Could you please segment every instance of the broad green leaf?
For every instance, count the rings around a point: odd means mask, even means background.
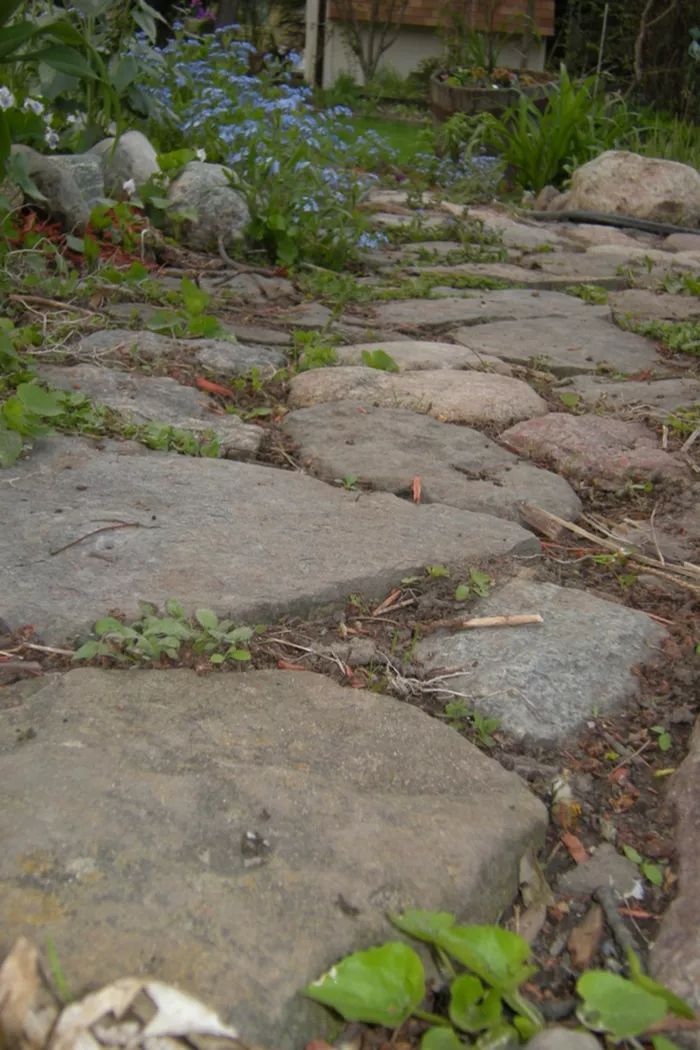
[[[164,617],[156,620],[147,629],[146,633],[157,635],[166,635],[174,638],[185,639],[190,637],[192,632],[188,626],[180,620],[169,617]]]
[[[199,287],[191,280],[187,278],[182,278],[180,290],[182,296],[184,307],[189,314],[197,315],[202,313],[206,308],[210,299],[210,295]]]
[[[168,599],[165,603],[165,610],[169,616],[178,619],[185,619],[185,612],[183,606],[175,599]]]
[[[652,862],[647,861],[640,864],[640,871],[648,880],[654,886],[661,886],[663,882],[663,874],[660,866]]]
[[[47,199],[38,188],[29,174],[27,156],[22,153],[15,153],[8,158],[6,169],[7,176],[13,182],[28,196],[35,200],[43,202]]]
[[[217,628],[219,623],[218,616],[211,610],[203,608],[195,611],[195,619],[201,626],[207,630],[213,630]]]
[[[42,62],[48,66],[61,72],[73,76],[90,79],[98,79],[98,75],[79,51],[65,45],[57,44],[44,48],[30,56],[33,60]]]
[[[518,1032],[511,1024],[501,1023],[491,1030],[482,1034],[473,1044],[473,1050],[512,1050],[513,1046],[518,1044]]]
[[[653,1050],[682,1050],[679,1046],[663,1035],[652,1036],[652,1042]]]
[[[632,949],[627,950],[627,960],[630,974],[630,978],[633,982],[652,994],[658,996],[666,1001],[671,1012],[677,1015],[691,1020],[695,1018],[695,1011],[683,1000],[666,987],[643,973],[639,959]]]
[[[389,372],[399,372],[399,367],[396,361],[387,353],[381,349],[377,349],[370,351],[364,349],[361,353],[361,359],[366,366],[376,369]]]
[[[471,584],[474,590],[478,595],[483,597],[489,594],[493,581],[491,577],[486,573],[479,570],[472,569],[470,572],[470,578]]]
[[[397,928],[408,935],[423,941],[434,942],[440,932],[455,925],[456,917],[451,913],[414,909],[410,909],[400,914],[389,914],[388,919]]]
[[[21,435],[14,430],[10,430],[4,429],[0,424],[0,468],[5,468],[10,466],[16,462],[22,451],[23,447],[23,440]]]
[[[470,594],[470,587],[464,583],[457,586],[455,593],[455,597],[454,595],[456,601],[466,601]]]
[[[168,172],[175,171],[183,167],[196,157],[196,150],[189,148],[183,148],[181,149],[157,155],[157,162],[162,172]]]
[[[492,1028],[500,1021],[502,1010],[500,994],[493,988],[484,995],[484,987],[478,978],[464,973],[453,980],[450,991],[449,1015],[453,1024],[460,1029],[473,1033]]]
[[[640,1035],[665,1017],[668,1011],[668,1004],[665,999],[646,990],[630,980],[610,972],[593,970],[586,973],[578,980],[576,988],[579,995],[584,1001],[578,1012],[579,1019],[586,1025],[596,1031],[608,1031],[614,1038],[621,1039]]]
[[[530,947],[525,939],[510,931],[493,926],[456,926],[443,931],[435,938],[435,943],[489,984],[500,990],[517,988],[533,971],[526,963],[530,955]]]
[[[248,650],[237,648],[228,649],[227,656],[237,662],[246,662],[251,660],[251,655]]]
[[[563,392],[559,394],[560,399],[566,408],[575,408],[578,404],[580,400],[580,396],[576,393],[572,392]]]
[[[224,636],[224,640],[229,643],[250,641],[254,633],[251,627],[243,626],[226,632]]]
[[[633,863],[638,865],[642,863],[643,859],[636,849],[628,845],[623,845],[623,851],[626,857]]]
[[[66,234],[65,239],[66,247],[70,250],[78,253],[83,254],[85,249],[85,238],[77,237],[71,234]]]
[[[20,384],[17,388],[16,394],[26,409],[41,417],[60,415],[64,410],[64,402],[65,394],[61,391],[48,391],[33,382]]]
[[[456,1032],[450,1026],[436,1026],[427,1030],[422,1036],[420,1046],[420,1050],[464,1050],[465,1044],[461,1042]]]
[[[79,649],[74,652],[71,658],[74,661],[86,659],[91,659],[97,655],[101,649],[101,643],[95,640],[89,640],[82,645]]]
[[[223,654],[219,653],[213,653],[210,658],[210,662],[213,664],[222,664],[226,658]]]
[[[393,1028],[399,1027],[420,1003],[425,991],[425,976],[422,962],[414,950],[404,943],[389,942],[381,946],[355,953],[345,958],[320,978],[306,987],[303,993],[311,998],[333,1008],[347,1020],[378,1024]]]

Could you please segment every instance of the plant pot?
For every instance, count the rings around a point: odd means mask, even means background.
[[[517,103],[519,97],[523,94],[544,106],[553,82],[549,79],[544,82],[519,86],[493,87],[448,84],[442,74],[437,74],[430,80],[430,108],[435,119],[442,123],[456,113],[464,113],[470,115],[489,113],[499,117],[511,106]],[[534,77],[539,74],[529,74]]]

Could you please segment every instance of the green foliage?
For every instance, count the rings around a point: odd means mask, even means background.
[[[394,942],[351,954],[305,988],[303,993],[340,1013],[346,1020],[370,1023],[397,1029],[412,1015],[431,1024],[421,1039],[421,1050],[459,1050],[467,1045],[493,1050],[526,1041],[545,1026],[538,1009],[519,990],[537,968],[530,964],[530,946],[521,936],[494,925],[458,926],[452,913],[411,910],[387,917],[404,934],[430,945],[441,973],[450,980],[448,1018],[424,1011],[420,1006],[425,991],[425,975],[420,957],[406,943]],[[615,1040],[643,1035],[650,1027],[672,1015],[692,1019],[695,1012],[671,992],[643,974],[637,958],[631,951],[628,955],[629,979],[606,971],[590,971],[578,979],[577,992],[582,1000],[577,1011],[580,1021],[588,1027],[608,1034]],[[655,1050],[673,1050],[672,1042],[653,1039]],[[465,1043],[463,1033],[477,1037],[477,1044]],[[464,971],[455,973],[454,962],[462,965]]]
[[[493,735],[500,727],[500,719],[493,717],[489,717],[480,713],[474,706],[464,699],[457,699],[447,703],[444,708],[443,716],[450,726],[473,737],[478,745],[487,748],[495,747],[496,741]]]
[[[62,395],[53,391],[48,391],[32,381],[20,383],[13,394],[0,405],[0,468],[12,465],[22,452],[25,437],[32,439],[49,432],[51,428],[47,421],[61,414]]]
[[[147,327],[154,332],[163,333],[178,338],[215,338],[226,334],[225,330],[217,318],[205,312],[211,300],[211,295],[202,289],[187,277],[183,277],[180,286],[181,307],[157,312],[148,320]]]
[[[363,350],[361,353],[361,358],[364,365],[371,368],[394,373],[399,372],[399,366],[393,357],[380,348],[373,350]]]
[[[456,589],[455,594],[455,600],[462,602],[473,596],[485,597],[489,594],[494,582],[492,578],[486,573],[480,570],[470,568],[468,580],[461,582]]]
[[[112,616],[103,617],[94,624],[93,632],[96,637],[85,642],[73,655],[73,661],[85,661],[103,657],[116,662],[135,661],[141,663],[159,663],[165,658],[174,661],[180,658],[184,649],[188,649],[191,653],[208,655],[211,663],[217,665],[229,661],[241,663],[250,661],[250,652],[246,644],[252,638],[254,630],[246,626],[234,627],[233,621],[219,618],[210,609],[197,609],[193,617],[187,617],[183,607],[176,599],[170,599],[165,604],[164,615],[159,615],[156,606],[140,601],[141,617],[132,623],[126,623]]]
[[[700,425],[700,405],[695,405],[685,408],[678,408],[664,420],[665,424],[672,430],[682,436],[687,436],[694,432]]]
[[[304,989],[306,996],[334,1009],[350,1022],[359,1020],[392,1028],[399,1028],[417,1007],[424,995],[425,976],[422,961],[412,948],[400,942],[388,942],[382,946],[355,953],[346,958]]]
[[[663,872],[661,866],[644,858],[638,851],[628,844],[623,844],[622,848],[625,855],[630,861],[638,866],[641,873],[651,884],[658,887],[662,885],[663,881]]]
[[[564,290],[566,293],[577,297],[587,303],[600,305],[607,304],[609,297],[608,290],[598,285],[582,283],[582,284],[567,286]]]
[[[320,332],[310,330],[295,330],[292,335],[293,348],[291,355],[291,364],[300,372],[322,367],[328,367],[337,363],[337,354],[335,349]]]
[[[687,273],[679,273],[675,272],[666,274],[662,283],[662,287],[663,291],[671,294],[685,294],[697,297],[700,297],[700,274],[694,275]]]
[[[700,323],[692,321],[677,322],[667,321],[639,321],[626,318],[617,320],[618,325],[624,328],[658,341],[672,352],[700,355]]]

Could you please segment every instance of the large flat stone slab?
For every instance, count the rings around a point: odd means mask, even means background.
[[[165,423],[196,433],[212,431],[220,442],[220,455],[232,458],[243,458],[251,456],[259,449],[263,434],[262,429],[245,423],[234,414],[218,415],[209,411],[210,399],[194,388],[185,386],[168,377],[151,377],[136,373],[119,371],[94,365],[83,364],[72,367],[44,366],[39,369],[40,376],[50,385],[60,389],[83,394],[94,402],[113,409],[128,420],[137,423],[155,422]]]
[[[146,330],[117,328],[95,332],[80,339],[70,350],[82,361],[87,362],[108,358],[126,361],[156,361],[173,359],[178,355],[189,355],[204,368],[223,376],[245,375],[254,368],[270,374],[286,364],[286,356],[279,350],[257,345],[251,346],[241,343],[218,339],[179,339]]]
[[[620,373],[634,373],[649,369],[666,372],[669,366],[658,353],[653,342],[639,335],[621,330],[603,318],[592,316],[584,319],[577,313],[570,317],[566,316],[526,319],[519,321],[505,321],[455,329],[451,334],[454,339],[478,353],[499,357],[512,363],[529,366],[533,364],[562,376],[593,372],[602,367]],[[576,303],[576,298],[569,296],[570,301]]]
[[[426,503],[442,503],[518,521],[520,504],[527,500],[569,520],[580,516],[581,502],[566,481],[554,474],[522,461],[476,430],[437,421],[406,409],[368,408],[356,401],[320,405],[292,412],[285,418],[284,429],[299,446],[304,462],[321,477],[331,480],[353,474],[376,489],[411,497],[412,481],[416,475],[421,478],[422,501]]]
[[[676,815],[675,842],[679,863],[678,895],[664,917],[651,954],[650,963],[652,974],[685,1000],[696,1010],[700,1010],[700,723],[696,723],[689,745],[689,752],[671,781],[670,798]],[[700,1032],[684,1034],[683,1046],[700,1050]]]
[[[379,303],[368,310],[367,326],[427,329],[453,324],[473,325],[501,321],[509,321],[543,317],[576,317],[579,324],[582,319],[605,318],[611,316],[608,306],[594,306],[560,292],[519,289],[508,289],[503,291],[475,292],[469,297],[430,299],[412,299]]]
[[[516,424],[501,434],[501,440],[516,452],[547,463],[567,476],[602,484],[609,483],[620,484],[627,480],[644,480],[659,481],[671,478],[689,481],[690,471],[686,464],[676,455],[663,450],[656,435],[642,423],[624,421],[605,416],[591,415],[576,416],[564,413],[551,413],[546,416]]]
[[[638,681],[633,672],[634,665],[652,658],[652,646],[658,645],[666,633],[645,614],[592,596],[586,592],[516,578],[470,608],[470,615],[485,616],[505,614],[538,613],[543,616],[543,624],[520,627],[439,633],[428,637],[417,645],[416,656],[428,671],[446,667],[453,671],[464,666],[466,674],[449,679],[450,688],[462,692],[478,709],[500,719],[505,731],[539,740],[562,740],[593,714],[614,710],[637,693]]]
[[[700,380],[692,378],[674,378],[651,381],[611,381],[602,376],[576,375],[560,391],[577,393],[585,406],[597,406],[611,409],[644,406],[648,407],[653,415],[664,417],[680,407],[691,405],[700,400]]]
[[[12,625],[32,622],[46,641],[58,641],[83,631],[111,608],[136,616],[139,597],[160,603],[173,596],[191,610],[202,605],[249,622],[342,599],[350,592],[366,590],[377,595],[403,575],[432,563],[538,551],[536,537],[513,523],[445,506],[414,506],[392,495],[344,492],[301,474],[231,461],[192,458],[152,452],[134,455],[130,448],[109,447],[102,451],[86,440],[54,438],[12,468],[12,500],[4,501],[0,548],[0,571],[8,582],[0,599],[0,615]],[[96,532],[111,523],[132,523],[125,527]],[[91,533],[96,534],[60,552],[60,548]]]
[[[0,952],[4,955],[17,936],[51,937],[73,992],[128,974],[153,975],[198,995],[238,1028],[246,1043],[294,1050],[328,1029],[328,1015],[296,993],[347,952],[396,937],[384,914],[407,906],[451,910],[467,921],[495,921],[517,891],[519,860],[528,848],[542,845],[547,812],[516,775],[508,773],[452,730],[409,705],[365,691],[350,690],[312,673],[258,672],[201,676],[189,671],[112,672],[84,669],[46,678],[31,696],[19,688],[12,694],[0,750],[3,804],[0,808]],[[255,857],[256,834],[270,843]],[[16,741],[30,726],[34,735],[19,746]]]
[[[302,408],[315,404],[348,400],[357,400],[383,407],[407,407],[416,412],[429,414],[442,421],[479,425],[485,425],[544,415],[547,409],[546,403],[523,381],[506,376],[474,371],[457,371],[448,369],[428,370],[396,374],[362,366],[338,366],[311,370],[294,376],[289,385],[289,403],[292,408]]]
[[[499,358],[478,353],[460,344],[432,341],[403,340],[389,341],[379,341],[359,343],[337,347],[336,352],[338,363],[342,365],[362,365],[362,352],[371,352],[379,349],[390,355],[398,367],[399,371],[415,371],[447,368],[455,370],[470,369],[500,372],[502,374],[510,374],[512,370],[508,364]]]
[[[696,321],[700,320],[700,299],[690,295],[656,293],[642,289],[629,289],[611,294],[609,301],[615,316],[624,318],[629,316],[641,320]]]

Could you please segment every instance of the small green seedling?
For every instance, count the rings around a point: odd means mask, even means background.
[[[559,395],[560,400],[565,407],[571,409],[575,409],[579,406],[581,398],[579,394],[570,391],[568,392],[561,392]]]
[[[336,479],[346,491],[355,491],[356,489],[359,476],[352,473],[348,473],[341,479]]]
[[[474,736],[478,744],[487,748],[495,747],[496,741],[493,735],[500,727],[500,719],[483,715],[463,698],[448,702],[445,706],[443,716],[452,727]]]
[[[449,578],[450,572],[446,566],[439,564],[435,564],[426,566],[426,574],[432,578]]]
[[[485,597],[489,594],[494,581],[487,573],[472,568],[469,572],[469,578],[467,582],[463,582],[458,585],[455,591],[455,601],[461,602],[465,601],[474,596]]]
[[[672,747],[672,738],[670,733],[664,726],[658,725],[651,726],[651,732],[657,735],[657,746],[661,752],[667,752]]]
[[[646,859],[635,849],[631,846],[623,844],[622,848],[625,855],[630,861],[638,866],[641,873],[651,884],[658,887],[663,884],[663,870],[660,865]]]

